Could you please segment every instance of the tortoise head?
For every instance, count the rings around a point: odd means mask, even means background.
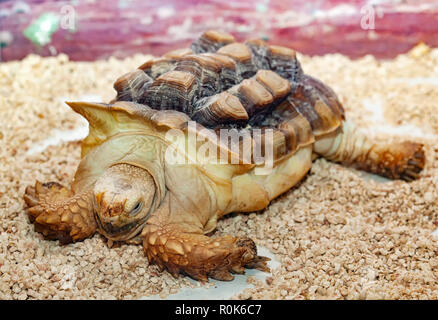
[[[94,187],[94,203],[97,223],[102,234],[111,240],[120,241],[131,239],[138,235],[141,231],[152,209],[156,192],[156,188],[154,180],[147,170],[133,165],[123,164],[117,164],[107,169],[98,179]]]

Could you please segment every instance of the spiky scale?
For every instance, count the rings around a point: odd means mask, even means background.
[[[67,211],[68,212],[64,212],[61,217],[61,222],[65,222],[66,223],[70,222],[71,218],[71,213]]]
[[[77,202],[77,203],[80,207],[84,209],[88,209],[88,204],[86,200],[81,198],[79,198]]]
[[[161,258],[164,262],[168,262],[169,260],[169,258],[167,254],[166,253],[162,253],[160,256]]]
[[[74,204],[70,206],[70,211],[75,214],[78,213],[79,213],[80,209],[78,205],[76,204]]]
[[[165,246],[168,240],[168,237],[164,235],[162,237],[161,235],[158,239],[158,244],[162,245],[160,246]]]
[[[149,235],[148,239],[148,243],[151,245],[155,245],[156,243],[157,237],[158,237],[156,233],[150,232],[152,233],[149,233],[150,231],[148,233]]]
[[[185,252],[184,251],[183,247],[179,241],[173,240],[168,240],[166,243],[166,248],[167,250],[176,254],[184,255]]]

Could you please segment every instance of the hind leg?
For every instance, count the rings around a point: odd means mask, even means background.
[[[96,232],[96,223],[94,219],[91,192],[89,191],[76,195],[70,190],[55,182],[44,183],[36,182],[34,187],[28,186],[23,197],[28,207],[28,213],[30,221],[34,223],[35,230],[42,233],[46,239],[58,240],[62,243],[66,243],[78,241],[87,238]]]
[[[319,140],[314,145],[314,152],[330,160],[352,166],[358,169],[374,173],[392,179],[401,179],[407,181],[411,181],[417,178],[425,165],[425,156],[422,144],[409,141],[397,143],[393,143],[385,141],[374,141],[369,138],[363,133],[356,129],[353,124],[349,122],[345,122],[341,132],[334,132]]]

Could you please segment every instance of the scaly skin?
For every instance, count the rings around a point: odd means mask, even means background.
[[[364,161],[357,161],[352,165],[358,169],[378,174],[391,179],[401,179],[407,181],[412,181],[418,178],[425,165],[425,156],[422,144],[409,141],[404,141],[404,142],[386,145],[375,145],[371,152],[375,154],[377,158],[377,161],[371,161],[368,159],[364,159]]]
[[[35,187],[28,186],[25,191],[24,200],[29,208],[28,212],[30,220],[35,224],[35,230],[42,233],[46,239],[58,239],[62,244],[79,241],[92,236],[96,230],[96,223],[93,215],[92,204],[92,192],[89,190],[75,196],[70,190],[55,182],[44,183],[36,182]]]
[[[229,281],[234,279],[233,273],[244,274],[244,268],[255,268],[269,272],[266,262],[270,259],[258,256],[255,243],[250,238],[239,238],[226,235],[219,238],[211,238],[202,234],[202,230],[197,231],[190,226],[179,223],[173,223],[170,212],[170,208],[174,208],[171,195],[167,195],[161,206],[148,220],[142,234],[144,250],[150,262],[156,264],[161,268],[166,268],[176,278],[180,272],[186,274],[197,280],[204,282],[210,277],[218,280]]]
[[[397,142],[389,142],[381,141],[377,142],[358,130],[353,124],[347,121],[344,124],[341,132],[335,132],[315,142],[314,147],[315,152],[332,161],[341,163],[362,170],[373,173],[392,179],[401,179],[407,181],[412,181],[418,178],[420,173],[424,168],[426,159],[423,144],[409,141]]]

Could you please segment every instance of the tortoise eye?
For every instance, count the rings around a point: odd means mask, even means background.
[[[142,208],[143,207],[143,203],[140,201],[139,201],[130,212],[129,214],[132,216],[136,215]]]

